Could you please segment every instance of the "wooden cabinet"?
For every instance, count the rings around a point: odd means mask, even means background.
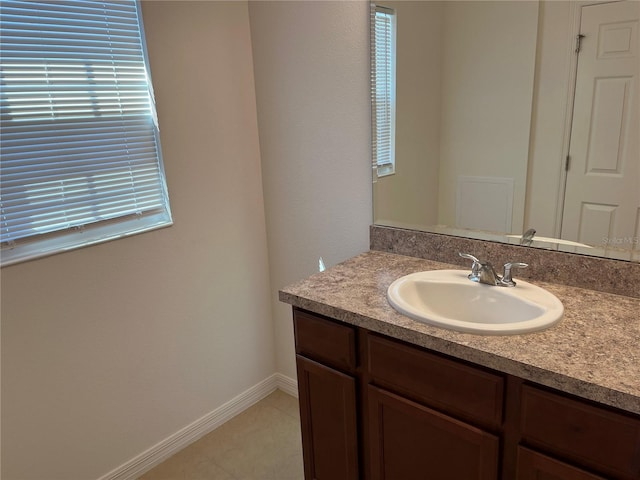
[[[329,319],[297,310],[294,319],[294,331],[296,346],[296,353],[319,361],[336,369],[351,373],[355,373],[356,365],[355,336],[355,328],[335,322]]]
[[[356,390],[354,378],[298,355],[297,362],[303,445],[303,454],[306,479],[321,480],[352,480],[358,478],[358,448],[356,414]]]
[[[518,450],[517,469],[516,480],[605,480],[603,477],[592,474],[563,462],[539,453],[519,445]]]
[[[305,480],[357,480],[359,476],[357,420],[356,380],[353,374],[355,370],[355,332],[353,328],[333,322],[327,319],[297,311],[294,321],[297,354],[296,359],[302,433]]]
[[[370,385],[368,389],[369,409],[371,476],[372,480],[412,480],[435,479],[492,480],[497,478],[499,447],[499,440],[496,436],[417,403]]]
[[[525,384],[522,389],[521,412],[521,425],[523,441],[539,450],[551,452],[576,464],[585,466],[614,478],[633,479],[640,479],[640,420],[593,405],[589,403],[530,386]]]
[[[373,383],[443,412],[488,428],[497,428],[502,424],[504,380],[503,376],[431,353],[425,350],[374,334],[367,334],[368,354],[368,370]]]
[[[580,399],[501,373],[308,312],[294,308],[294,320],[306,480],[419,480],[596,480],[601,479],[640,480],[640,417]]]

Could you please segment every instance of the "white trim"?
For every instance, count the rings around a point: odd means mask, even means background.
[[[277,388],[290,395],[298,398],[298,385],[296,380],[286,376],[280,373],[273,374],[276,378],[276,384]]]
[[[145,451],[103,476],[97,480],[134,480],[187,446],[204,436],[264,398],[277,389],[297,397],[297,382],[283,374],[275,373],[227,402],[214,410],[181,429]]]
[[[567,173],[566,168],[566,158],[569,154],[570,148],[570,141],[573,118],[573,111],[577,71],[578,56],[575,51],[576,45],[576,38],[580,31],[582,6],[587,2],[577,2],[570,5],[570,24],[568,29],[569,35],[567,42],[568,49],[567,50],[568,66],[567,79],[567,100],[564,117],[564,125],[562,151],[562,155],[560,159],[560,180],[556,199],[557,203],[555,214],[554,227],[554,237],[559,238],[561,233],[564,208],[564,198],[565,194]]]

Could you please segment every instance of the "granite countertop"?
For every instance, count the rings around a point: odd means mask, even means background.
[[[462,359],[604,404],[640,414],[640,299],[539,281],[529,281],[557,295],[565,307],[564,317],[560,323],[547,330],[527,334],[500,336],[485,336],[451,331],[418,322],[395,311],[388,303],[386,297],[387,288],[395,279],[413,272],[461,267],[423,259],[375,251],[369,251],[280,290],[280,300],[298,307]]]

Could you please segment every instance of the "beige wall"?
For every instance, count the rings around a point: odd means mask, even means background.
[[[456,192],[457,178],[461,175],[488,177],[505,177],[514,179],[512,231],[521,232],[524,208],[531,111],[532,105],[538,10],[538,2],[446,2],[444,12],[444,25],[442,85],[441,150],[439,205],[439,224],[456,225]]]
[[[524,213],[531,111],[532,107],[538,14],[538,1],[502,2],[476,1],[412,2],[384,2],[397,11],[398,26],[396,160],[398,173],[378,179],[374,186],[374,220],[379,224],[421,229],[432,228],[434,224],[456,225],[457,181],[460,176],[509,178],[514,183],[513,204],[510,220],[512,231],[522,231]],[[486,195],[474,200],[472,206],[490,213],[487,218],[477,219],[484,225],[496,222],[494,199]],[[494,186],[489,186],[495,198]]]
[[[266,237],[248,13],[246,2],[143,2],[143,12],[159,117],[166,172],[175,226],[2,269],[2,479],[7,480],[95,480],[275,372],[275,362]],[[345,211],[344,217],[362,213]]]
[[[2,467],[4,480],[67,480],[99,478],[277,371],[295,377],[290,308],[277,301],[277,288],[315,272],[320,254],[328,266],[367,249],[371,209],[368,73],[368,2],[260,2],[251,5],[251,29],[247,2],[182,2],[143,2],[143,13],[160,124],[164,159],[175,225],[166,229],[8,267],[2,270]],[[258,137],[256,91],[258,95],[262,173]]]
[[[567,149],[565,139],[568,111],[570,70],[574,64],[573,48],[575,39],[571,37],[571,29],[576,2],[554,0],[541,2],[540,7],[541,11],[539,29],[536,65],[536,83],[534,93],[534,108],[532,116],[530,155],[525,216],[525,228],[535,227],[538,236],[559,237],[560,233],[556,228],[563,212],[558,207],[561,194],[562,168]]]
[[[368,6],[367,1],[347,2],[267,2],[250,2],[250,13],[267,226],[277,362],[278,371],[295,378],[294,348],[290,307],[277,301],[277,289],[317,271],[320,255],[329,266],[368,249],[368,227],[372,220],[371,207]]]
[[[420,228],[437,223],[438,175],[440,149],[441,37],[443,6],[441,1],[390,1],[381,3],[395,10],[397,21],[397,54],[396,77],[397,86],[396,151],[396,174],[378,178],[374,186],[374,221],[379,224]]]

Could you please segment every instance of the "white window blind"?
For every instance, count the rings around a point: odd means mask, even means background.
[[[395,60],[396,18],[395,13],[392,9],[372,4],[371,11],[371,56],[372,74],[371,83],[373,136],[373,167],[378,176],[394,173],[395,169],[395,105],[396,75]]]
[[[148,70],[139,5],[135,0],[109,1],[74,0],[44,1],[2,0],[0,24],[1,85],[0,98],[0,188],[2,265],[115,238],[172,224],[162,163],[155,109]]]

